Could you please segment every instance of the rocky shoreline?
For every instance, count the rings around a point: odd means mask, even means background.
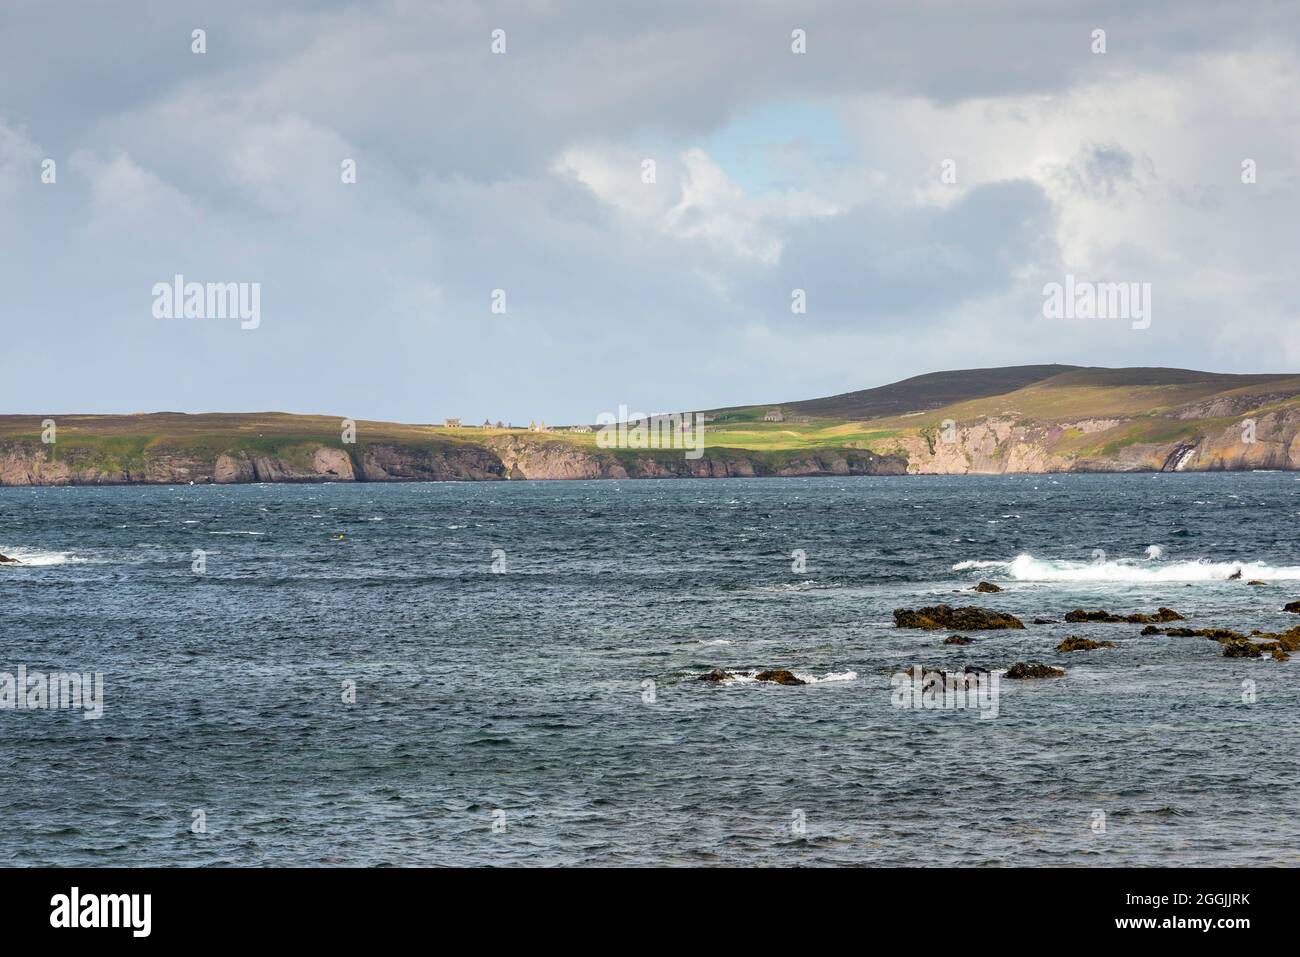
[[[473,443],[414,444],[390,443],[360,444],[343,448],[320,445],[296,451],[292,456],[233,451],[210,455],[164,449],[145,449],[138,461],[127,465],[105,465],[99,457],[75,448],[54,450],[38,444],[0,444],[0,486],[206,485],[211,484],[641,479],[893,475],[907,474],[906,458],[854,449],[769,453],[730,449],[708,450],[700,459],[688,459],[679,451],[604,451],[553,441],[532,441],[510,435]]]
[[[1065,614],[1064,621],[1099,624],[1146,624],[1138,636],[1201,637],[1217,641],[1221,645],[1223,658],[1261,658],[1267,655],[1279,663],[1288,661],[1292,652],[1300,651],[1300,624],[1282,632],[1272,633],[1254,629],[1248,634],[1225,628],[1157,627],[1153,622],[1184,621],[1185,617],[1172,609],[1162,606],[1154,613],[1115,614],[1108,611],[1075,609]],[[975,606],[961,608],[939,605],[917,609],[896,609],[893,613],[896,628],[932,631],[959,624],[963,630],[980,631],[1024,630],[1025,625],[1013,615]],[[752,673],[714,668],[697,676],[697,680],[717,685],[742,677],[753,677],[757,682],[796,686],[807,685],[790,670],[768,669]],[[992,669],[966,665],[960,673],[917,663],[890,668],[893,674],[915,673],[918,678],[948,683],[957,678],[961,685],[992,673]],[[1036,680],[1067,677],[1067,671],[1063,668],[1036,661],[1015,661],[1000,671],[1003,678],[1014,680]],[[1053,650],[1063,654],[1119,648],[1118,642],[1072,635],[1059,642]],[[952,635],[941,641],[943,645],[972,645],[974,640],[961,635]],[[1300,613],[1300,602],[1293,602],[1284,607],[1286,611]],[[1035,623],[1049,623],[1050,619],[1035,619]]]

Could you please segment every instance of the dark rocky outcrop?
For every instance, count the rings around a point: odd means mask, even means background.
[[[1043,618],[1034,618],[1032,621],[1033,624],[1038,625],[1049,624],[1053,624],[1057,623],[1056,620]]]
[[[1281,633],[1266,633],[1257,630],[1251,634],[1259,641],[1260,650],[1270,652],[1275,660],[1284,661],[1289,659],[1289,653],[1300,651],[1300,625]]]
[[[896,628],[916,628],[928,630],[951,630],[956,631],[983,630],[1023,629],[1024,625],[1019,619],[1009,614],[973,606],[954,608],[945,604],[915,609],[895,609],[893,613]]]
[[[971,639],[961,635],[953,635],[943,640],[943,644],[948,645],[968,645],[972,643]]]
[[[733,676],[729,673],[720,669],[715,669],[705,674],[698,676],[698,680],[717,683],[731,679]]]
[[[1254,586],[1262,586],[1267,584],[1265,581],[1257,579],[1254,579],[1247,581],[1247,585]]]
[[[1208,628],[1194,629],[1182,627],[1164,629],[1163,634],[1173,637],[1202,637],[1222,641],[1244,640],[1246,636],[1229,629],[1219,628]],[[1158,628],[1157,633],[1162,632]]]
[[[1259,645],[1243,639],[1225,642],[1222,656],[1230,658],[1258,658],[1262,656],[1263,650]]]
[[[1065,617],[1065,622],[1076,623],[1090,622],[1095,623],[1116,623],[1147,624],[1153,622],[1166,622],[1184,620],[1184,616],[1169,608],[1159,607],[1154,615],[1137,614],[1123,615],[1114,614],[1104,610],[1086,611],[1082,609],[1076,609],[1067,613]]]
[[[1040,663],[1031,663],[1017,662],[1008,669],[1003,677],[1010,679],[1033,679],[1063,677],[1067,673],[1062,669],[1053,667]]]
[[[786,685],[803,685],[807,683],[795,676],[792,672],[782,669],[774,669],[761,671],[754,676],[756,680],[763,682],[768,682]]]
[[[8,557],[0,553],[0,564],[21,564],[19,560]]]
[[[1095,650],[1101,648],[1114,648],[1118,646],[1112,641],[1097,641],[1077,636],[1069,636],[1056,646],[1057,652],[1068,652],[1084,650]]]
[[[1300,613],[1300,601],[1294,601],[1286,604],[1283,609],[1284,611],[1294,613]]]
[[[1000,592],[1004,589],[996,585],[986,581],[982,581],[977,584],[974,590],[981,593],[995,593]]]

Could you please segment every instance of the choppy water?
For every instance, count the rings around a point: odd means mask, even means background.
[[[1300,596],[1300,482],[1291,474],[963,477],[0,490],[0,551],[30,563],[0,570],[0,671],[102,671],[106,688],[102,720],[67,711],[0,710],[0,864],[21,864],[1294,864],[1300,861],[1300,699],[1294,662],[1227,660],[1208,639],[1139,636],[1137,625],[1032,625],[1022,632],[974,633],[971,647],[942,646],[944,634],[894,630],[891,609],[945,601],[1058,619],[1078,604],[1130,613],[1172,605],[1197,625],[1279,629],[1300,621],[1279,609]],[[889,674],[907,663],[1003,668],[1020,659],[1066,666],[1065,680],[1001,683],[998,715],[893,707]],[[801,687],[695,681],[700,671],[771,666],[823,680]],[[1118,641],[1118,649],[1059,655],[1052,649],[1068,633]],[[1222,580],[1239,563],[1265,587]],[[1000,595],[968,591],[982,577],[1006,587]],[[205,575],[192,573],[193,550],[207,551]],[[793,550],[805,550],[807,573],[791,572]],[[493,549],[504,550],[505,573],[492,573]],[[1242,702],[1245,680],[1255,682],[1256,702]]]

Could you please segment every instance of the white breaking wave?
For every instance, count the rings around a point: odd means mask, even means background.
[[[1031,582],[1122,582],[1145,583],[1223,581],[1238,573],[1243,580],[1285,581],[1300,580],[1300,566],[1275,566],[1260,562],[1227,562],[1204,559],[1193,561],[1159,562],[1154,555],[1147,559],[1121,559],[1096,562],[1039,559],[1027,553],[1016,556],[1012,561],[963,561],[952,566],[954,571],[989,570],[1001,572],[1012,580]]]
[[[36,551],[28,549],[12,549],[8,547],[0,548],[0,553],[18,560],[22,565],[31,566],[48,566],[83,563],[87,560],[67,552],[56,552]]]
[[[811,684],[833,682],[840,682],[857,680],[858,674],[854,671],[847,671],[845,672],[831,672],[819,678],[809,674],[798,672],[793,672],[795,676]]]

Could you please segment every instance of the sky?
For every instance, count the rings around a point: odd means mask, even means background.
[[[938,370],[1032,363],[1177,367],[1246,372],[1300,371],[1300,2],[904,0],[897,2],[522,2],[73,0],[0,0],[0,413],[284,411],[403,421],[594,421],[601,412],[685,410],[826,396]],[[1149,284],[1150,322],[1044,314],[1045,285],[1076,282]],[[258,323],[158,313],[156,285],[185,282],[258,284]]]

